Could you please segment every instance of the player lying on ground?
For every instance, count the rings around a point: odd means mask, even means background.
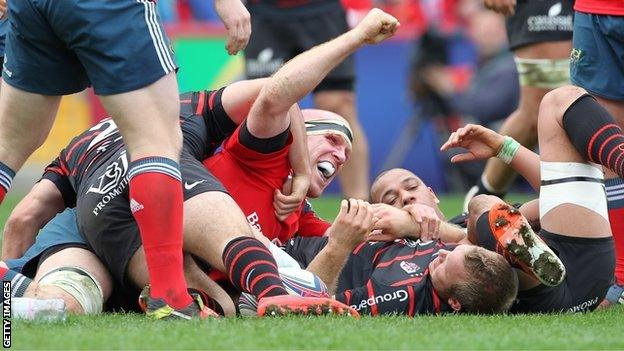
[[[519,274],[521,286],[517,301],[511,309],[515,312],[569,312],[591,311],[602,301],[613,279],[614,261],[614,249],[608,217],[602,170],[596,163],[601,164],[622,176],[624,168],[624,136],[608,112],[581,88],[566,86],[548,93],[540,105],[538,136],[540,152],[540,157],[516,143],[480,126],[468,126],[455,132],[442,148],[463,147],[468,149],[469,153],[453,157],[454,162],[476,159],[484,159],[497,154],[530,182],[534,188],[540,190],[539,208],[540,224],[540,237],[556,252],[565,266],[567,273],[562,283],[554,287],[548,287],[523,274]],[[500,227],[492,226],[492,220],[496,221],[500,200],[493,197],[479,197],[471,205],[471,216],[477,228],[477,243],[492,249],[498,246],[510,253],[517,250],[509,235],[500,231],[507,225],[499,221]],[[541,259],[535,257],[529,262],[523,258],[525,253],[520,250],[514,254],[522,265],[532,264],[538,271]],[[492,231],[499,242],[497,246],[487,234]],[[517,220],[517,215],[511,215],[508,220]],[[530,246],[529,242],[523,239],[516,239],[524,242]],[[490,224],[486,225],[488,216]]]
[[[134,240],[136,228],[126,209],[128,205],[120,194],[124,190],[125,154],[112,121],[106,121],[92,129],[85,135],[74,140],[75,144],[66,149],[55,165],[49,168],[47,177],[53,179],[57,189],[64,189],[63,197],[67,202],[78,201],[78,222],[89,239],[91,245],[109,268],[118,285],[124,285],[127,264],[129,279],[136,281],[142,279],[143,274],[137,274],[130,266],[142,269],[138,238]],[[185,152],[182,164],[191,164],[183,174],[187,199],[184,206],[190,207],[189,203],[196,204],[191,209],[185,208],[187,221],[192,221],[193,225],[187,225],[186,233],[194,231],[205,231],[221,233],[232,227],[232,215],[236,215],[237,211],[217,211],[214,218],[205,215],[207,208],[230,203],[228,199],[212,190],[216,187],[214,179],[202,168],[195,166],[194,161],[209,154],[219,143],[214,141],[222,135],[221,131],[206,123],[209,119],[218,117],[215,111],[227,109],[226,94],[234,85],[210,95],[192,93],[189,105],[194,107],[190,115],[183,116],[183,130],[185,134]],[[334,45],[345,46],[345,51],[351,51],[367,42],[376,42],[393,34],[397,24],[395,19],[375,9],[367,20],[355,29],[334,41]],[[206,242],[216,243],[214,238],[199,240],[203,232],[185,236],[185,244],[191,252],[208,262],[211,266],[221,270],[223,262],[208,259],[216,248],[206,248]],[[69,171],[67,165],[73,162],[90,167],[93,162],[100,161],[99,152],[113,149],[112,162],[100,164],[102,170],[98,172],[91,171],[89,180],[80,178],[86,170]],[[195,199],[205,194],[220,195],[222,199],[212,199],[203,204]],[[246,116],[248,111],[234,111],[224,115]],[[117,239],[111,240],[112,236],[125,237],[123,244]],[[140,204],[129,204],[133,210],[140,210]],[[239,247],[227,253],[233,255],[243,248]],[[201,175],[190,180],[184,174]],[[114,219],[105,218],[107,213],[116,215]],[[241,289],[239,282],[235,278],[232,283]],[[237,94],[238,99],[246,99],[247,95]],[[86,196],[75,199],[76,193]],[[93,158],[88,162],[83,161],[89,157]],[[259,291],[265,294],[268,289]]]
[[[476,236],[471,236],[472,240],[493,250],[498,249],[526,271],[540,277],[543,282],[553,285],[562,280],[557,286],[547,286],[528,274],[519,273],[521,291],[511,310],[515,312],[576,312],[594,309],[604,296],[609,285],[613,269],[613,247],[606,215],[606,204],[600,181],[602,174],[599,169],[586,162],[586,158],[599,161],[622,172],[622,165],[614,160],[624,158],[620,147],[624,138],[607,113],[580,88],[566,87],[551,92],[543,102],[540,111],[540,148],[543,152],[541,160],[541,236],[559,255],[568,273],[559,269],[557,261],[551,261],[549,249],[542,247],[538,238],[533,236],[526,220],[499,199],[485,196],[476,197],[471,204],[469,223]],[[408,255],[392,255],[401,242],[396,242],[377,247],[378,253],[366,254],[374,245],[360,244],[353,252],[339,278],[337,298],[371,313],[394,312],[411,314],[414,303],[403,291],[409,292],[409,283],[419,276],[430,274],[433,288],[437,290],[434,273],[442,266],[432,262],[425,267],[411,260],[420,254],[416,248]],[[481,126],[468,126],[454,133],[442,149],[462,146],[471,153],[455,157],[454,161],[492,157],[497,154],[509,162],[536,187],[540,186],[540,158],[530,151]],[[311,239],[293,239],[287,246],[287,250],[304,265],[308,264],[319,250],[340,264],[345,260],[352,244],[343,238],[330,238],[328,243]],[[398,192],[403,201],[416,202],[417,196],[404,177],[397,177],[393,181],[408,188]],[[426,192],[420,192],[422,203],[435,203]],[[405,239],[405,244],[416,247],[425,244]],[[407,233],[411,231],[396,225],[394,233]],[[580,118],[593,116],[593,122],[578,123]],[[417,223],[412,220],[399,222],[414,227]],[[314,271],[313,265],[319,263],[313,261],[307,269]],[[527,246],[531,249],[531,255],[525,256]],[[461,263],[454,273],[462,272]],[[465,260],[463,270],[471,265]],[[396,274],[395,279],[389,279],[390,273]],[[353,290],[358,298],[353,301]],[[354,285],[354,276],[360,280]],[[447,302],[453,307],[454,299]],[[545,263],[540,254],[545,254]],[[500,282],[489,280],[489,284]],[[394,270],[386,271],[394,265]]]

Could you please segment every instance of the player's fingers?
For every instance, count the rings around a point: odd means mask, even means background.
[[[354,217],[357,215],[358,211],[358,202],[356,199],[350,198],[349,200],[348,198],[349,206],[349,215],[353,217]]]
[[[464,153],[455,155],[451,158],[451,160],[452,163],[457,163],[462,162],[471,161],[476,159],[475,156],[469,153]]]
[[[348,211],[348,200],[344,199],[341,202],[339,212],[337,217],[342,217],[346,215]]]

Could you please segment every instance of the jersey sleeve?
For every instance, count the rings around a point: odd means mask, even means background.
[[[212,155],[223,142],[228,137],[233,133],[237,126],[227,114],[221,103],[221,98],[224,88],[214,91],[204,91],[184,93],[180,95],[180,100],[181,104],[180,115],[184,143],[184,148],[198,160],[202,160]]]
[[[59,156],[46,167],[41,179],[46,179],[51,181],[58,189],[61,192],[66,208],[76,207],[76,200],[77,196],[69,180],[69,175],[67,169],[62,163]]]
[[[245,146],[241,143],[239,138],[240,130],[245,124],[241,124],[225,142],[223,147],[223,151],[240,165],[244,169],[261,174],[266,178],[279,180],[281,184],[290,173],[290,164],[288,155],[293,138],[289,135],[285,147],[277,151],[269,153],[264,153],[256,151]]]
[[[332,224],[318,217],[308,200],[306,199],[303,207],[301,216],[299,218],[299,224],[297,234],[304,237],[323,236]]]

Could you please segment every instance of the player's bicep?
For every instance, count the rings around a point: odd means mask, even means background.
[[[246,80],[229,84],[223,91],[221,98],[221,103],[225,112],[236,125],[240,124],[248,115],[253,104],[258,96],[260,91],[269,79],[267,78],[259,78],[261,79]]]

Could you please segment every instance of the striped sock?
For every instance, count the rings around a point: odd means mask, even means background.
[[[6,165],[0,161],[0,203],[2,203],[6,194],[9,190],[11,186],[15,173],[13,170]]]
[[[621,130],[612,117],[594,98],[589,95],[584,95],[575,101],[565,112],[563,118],[563,126],[572,143],[581,155],[591,162],[598,163],[608,168],[619,175],[620,177],[624,177],[624,136]]]
[[[264,297],[283,295],[287,295],[287,293],[278,272],[276,263],[270,252],[259,240],[249,237],[239,237],[229,242],[226,246],[223,255],[223,259],[227,274],[234,287],[243,292],[247,292],[256,296],[258,300]]]
[[[11,282],[11,297],[20,297],[24,296],[25,291],[32,282],[32,279],[25,276],[20,273],[7,269],[9,268],[0,267],[0,277],[2,281]]]
[[[607,198],[609,217],[612,232],[615,245],[616,261],[615,275],[617,284],[624,285],[624,179],[620,178],[615,178],[613,179],[606,179],[605,184]]]
[[[173,308],[184,308],[193,302],[188,292],[183,269],[183,197],[180,172],[178,163],[170,159],[159,157],[149,157],[133,161],[130,165],[128,173],[130,188],[130,208],[137,222],[144,248],[149,275],[151,297],[162,298]]]

